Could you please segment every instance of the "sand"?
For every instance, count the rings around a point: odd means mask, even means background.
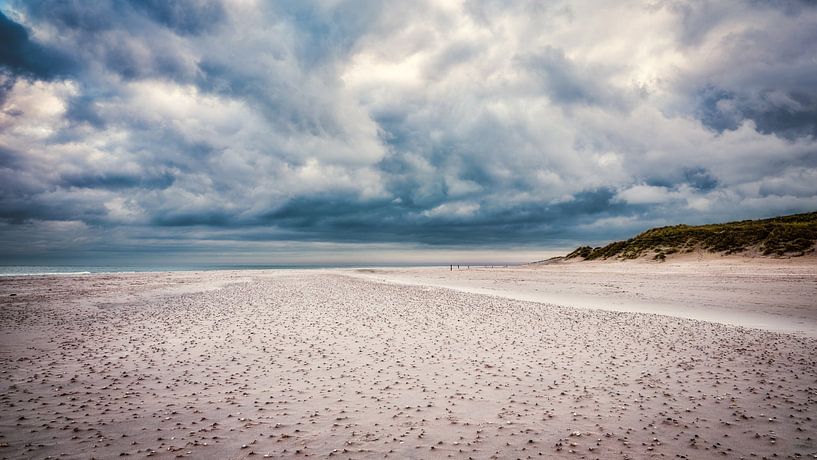
[[[680,257],[668,262],[590,262],[518,267],[470,267],[463,265],[455,269],[398,268],[354,270],[351,275],[384,282],[443,287],[469,292],[568,306],[616,311],[653,313],[775,331],[802,334],[817,338],[817,257],[782,259],[735,257],[722,257],[715,255],[702,255],[693,257]]]
[[[445,269],[397,270],[393,277],[414,276],[415,285],[398,282],[384,271],[302,271],[166,273],[11,278],[0,281],[0,458],[100,458],[125,457],[200,458],[331,457],[336,458],[815,458],[817,450],[817,340],[802,332],[785,333],[664,315],[569,307],[511,298],[506,271],[481,271],[479,276],[506,291],[504,297],[424,284],[421,279],[453,275]],[[815,277],[797,269],[774,286],[813,292]],[[775,316],[813,317],[814,302],[802,308],[751,306]],[[528,291],[551,270],[538,268],[513,271]],[[540,283],[539,290],[561,292],[581,284],[580,270],[566,282]],[[606,287],[587,287],[586,297],[605,298]],[[706,298],[706,286],[687,286],[692,298]],[[474,271],[457,279],[475,289],[489,289],[472,280]],[[662,284],[638,290],[661,297]],[[638,282],[623,276],[622,291]],[[732,304],[723,310],[739,316],[742,310]],[[592,268],[587,282],[600,276]]]

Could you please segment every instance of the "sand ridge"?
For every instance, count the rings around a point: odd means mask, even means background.
[[[342,458],[774,458],[816,456],[817,408],[817,339],[656,315],[570,308],[426,286],[384,284],[323,271],[283,273],[205,273],[186,276],[200,288],[179,290],[173,275],[157,283],[158,274],[108,275],[101,283],[93,277],[32,280],[6,279],[0,285],[0,398],[1,458],[108,458],[121,456],[179,458],[337,457]],[[164,295],[136,296],[122,303],[109,300],[141,283],[153,286]]]
[[[790,259],[761,259],[745,257],[723,257],[707,254],[699,259],[680,257],[665,263],[646,261],[600,261],[545,265],[500,267],[470,267],[463,265],[449,272],[448,267],[426,268],[379,268],[364,270],[345,270],[350,275],[382,282],[442,287],[515,299],[585,308],[630,312],[654,313],[788,333],[797,333],[817,339],[817,258],[805,257]]]

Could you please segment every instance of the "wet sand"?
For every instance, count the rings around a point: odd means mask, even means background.
[[[219,458],[309,457],[318,458],[804,458],[817,456],[817,338],[662,315],[568,307],[426,285],[413,285],[364,278],[383,274],[343,270],[134,274],[14,278],[0,281],[0,458],[110,458],[114,457]],[[773,310],[778,317],[799,309]],[[690,286],[690,292],[704,292],[706,288]],[[794,284],[809,292],[811,284]]]
[[[817,257],[778,259],[697,255],[693,257],[680,257],[664,263],[645,261],[609,262],[605,261],[513,267],[470,267],[463,265],[451,271],[447,268],[381,268],[349,271],[355,276],[382,282],[443,287],[469,292],[573,307],[659,314],[781,332],[802,334],[817,338]]]

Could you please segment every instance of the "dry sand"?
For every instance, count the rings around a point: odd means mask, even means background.
[[[303,271],[168,273],[11,278],[0,281],[0,458],[178,457],[207,458],[317,457],[358,458],[800,458],[817,456],[817,339],[801,333],[782,333],[661,315],[559,306],[510,298],[506,271],[481,271],[479,276],[506,291],[504,297],[394,281],[454,275],[444,269],[398,270],[389,283],[386,271]],[[551,268],[513,271],[525,290],[580,291],[583,297],[604,299],[617,288],[581,285],[600,276],[585,266],[559,282],[542,282]],[[768,307],[766,313],[781,317],[814,318],[814,301],[794,309],[787,303],[798,298],[782,286],[813,294],[816,277],[799,270],[782,280],[757,278],[757,292],[782,290],[779,308]],[[716,299],[706,286],[685,286],[683,277],[677,289],[695,299]],[[650,279],[637,291],[662,298],[665,285]],[[473,279],[475,271],[456,279],[474,289],[489,289]],[[638,277],[623,277],[620,291],[638,285]],[[727,279],[718,289],[744,289]],[[726,305],[724,312],[741,315],[740,307]]]

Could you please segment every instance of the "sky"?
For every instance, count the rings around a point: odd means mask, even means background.
[[[583,244],[603,244],[659,225],[692,224],[764,217],[817,210],[817,2],[811,0],[651,1],[399,0],[186,0],[0,1],[0,256],[6,263],[133,262],[361,263],[490,262],[537,260]]]

